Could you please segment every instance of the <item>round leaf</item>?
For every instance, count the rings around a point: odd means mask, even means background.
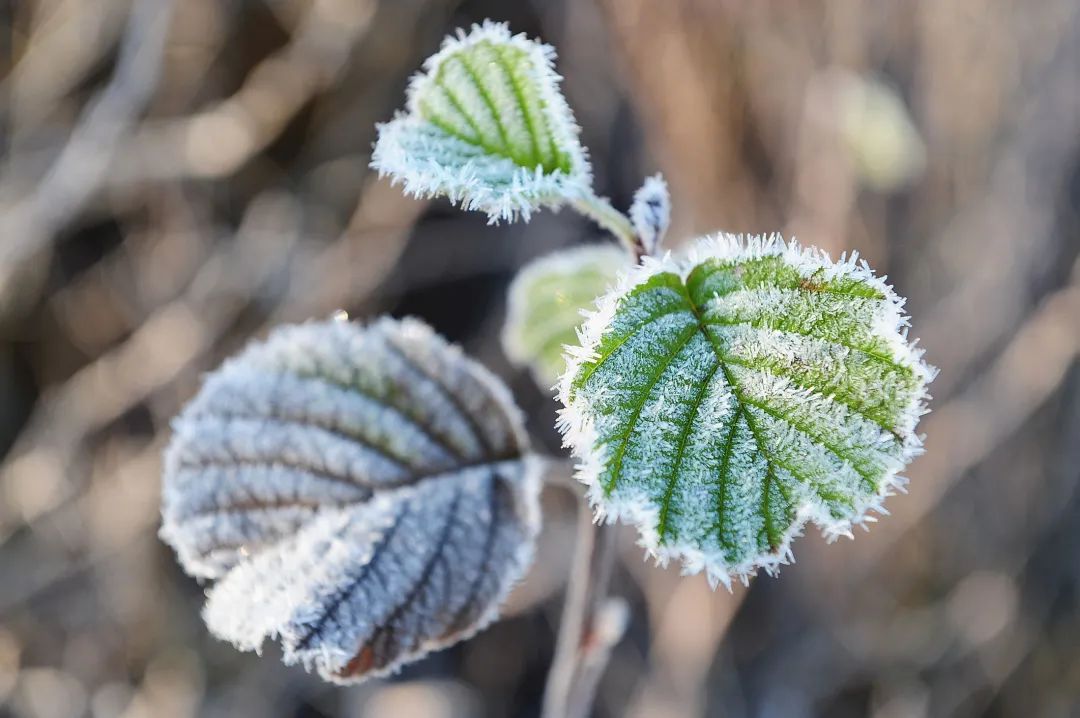
[[[569,348],[567,371],[560,384],[560,427],[579,460],[578,477],[589,486],[589,498],[600,514],[638,524],[644,546],[661,561],[681,557],[688,572],[705,571],[713,586],[766,569],[771,572],[790,559],[790,541],[810,519],[832,538],[863,522],[902,481],[897,474],[921,448],[914,426],[925,409],[926,387],[934,372],[907,339],[901,299],[854,256],[834,264],[823,253],[784,243],[779,237],[747,239],[726,236],[702,241],[685,259],[647,260],[601,300],[583,328],[580,346]]]
[[[589,190],[592,173],[578,137],[578,128],[558,86],[560,79],[554,69],[555,52],[550,46],[510,33],[505,24],[487,22],[445,40],[441,50],[425,62],[423,72],[414,77],[408,89],[407,110],[378,128],[379,135],[372,157],[372,167],[404,184],[406,192],[420,197],[445,196],[467,208],[487,212],[492,221],[525,217],[540,206],[556,206]]]
[[[503,598],[528,565],[538,524],[538,462],[529,453],[519,413],[500,382],[416,320],[380,320],[366,328],[339,320],[279,328],[264,342],[253,344],[212,375],[177,420],[165,461],[161,537],[174,547],[184,568],[195,576],[222,579],[209,594],[205,617],[212,632],[246,650],[257,650],[266,638],[280,638],[286,663],[301,663],[333,681],[354,680],[387,672],[430,651],[462,639],[492,620]]]
[[[562,347],[576,343],[578,327],[583,323],[582,311],[593,305],[596,299],[615,283],[620,271],[629,268],[629,254],[619,247],[608,244],[580,247],[556,252],[531,262],[515,277],[509,292],[507,316],[502,335],[502,343],[506,354],[516,364],[529,367],[537,383],[546,389],[552,386],[566,368]]]

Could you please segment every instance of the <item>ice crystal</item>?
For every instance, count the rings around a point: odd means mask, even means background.
[[[503,348],[509,358],[518,365],[529,367],[537,383],[544,389],[550,388],[565,369],[564,345],[576,343],[576,329],[583,323],[582,312],[615,283],[620,271],[628,268],[631,259],[626,251],[614,245],[588,245],[550,254],[530,263],[515,277],[509,292],[507,316],[502,335]]]
[[[339,319],[280,328],[264,342],[254,343],[212,375],[175,422],[175,434],[165,456],[161,537],[174,547],[185,570],[196,576],[221,580],[209,593],[204,615],[211,632],[245,650],[257,650],[266,639],[280,639],[286,663],[299,663],[335,682],[384,674],[434,649],[467,637],[493,619],[503,597],[528,566],[538,523],[538,468],[529,452],[518,411],[503,384],[417,321],[382,319],[365,328]]]
[[[823,253],[773,238],[721,236],[700,241],[685,257],[646,260],[601,299],[579,333],[579,346],[568,348],[568,367],[560,383],[560,429],[578,459],[578,476],[587,486],[590,501],[601,518],[626,520],[639,526],[642,545],[661,562],[680,557],[687,573],[705,571],[712,585],[750,576],[761,568],[771,573],[791,559],[790,542],[809,519],[831,539],[864,522],[904,480],[897,474],[922,449],[915,425],[925,410],[926,388],[934,373],[908,338],[902,299],[853,254],[834,263]]]
[[[655,254],[668,228],[670,220],[671,204],[667,186],[661,175],[656,175],[646,179],[641,188],[635,193],[633,202],[629,214],[646,254]]]
[[[414,77],[408,89],[406,111],[380,127],[371,166],[403,184],[406,192],[421,197],[444,196],[466,208],[485,211],[492,221],[526,218],[541,205],[555,207],[590,190],[591,168],[578,137],[579,130],[558,86],[560,79],[554,68],[555,51],[549,46],[511,33],[505,24],[486,22],[446,39],[440,51],[425,62],[423,71]]]

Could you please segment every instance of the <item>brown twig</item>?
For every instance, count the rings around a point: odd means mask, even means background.
[[[595,525],[586,504],[582,503],[579,509],[579,524],[578,539],[557,642],[555,656],[546,685],[543,712],[544,718],[583,718],[589,711],[597,685],[613,646],[621,639],[625,625],[625,606],[621,601],[609,599],[607,593],[615,557],[616,528],[612,525]]]
[[[17,268],[23,259],[45,244],[81,210],[103,181],[113,154],[152,96],[160,72],[173,4],[172,0],[140,0],[132,9],[122,42],[116,71],[108,85],[86,109],[56,161],[31,196],[10,207],[0,228],[5,240],[0,246],[0,281]]]

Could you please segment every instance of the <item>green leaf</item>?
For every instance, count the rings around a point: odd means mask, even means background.
[[[613,245],[592,245],[556,252],[532,262],[518,274],[510,288],[507,317],[502,336],[504,351],[515,364],[528,367],[539,385],[546,389],[552,386],[565,370],[563,347],[577,342],[577,330],[583,321],[582,311],[593,305],[596,299],[615,283],[619,272],[630,268],[629,256],[625,250]]]
[[[378,128],[379,135],[372,157],[372,167],[404,184],[406,192],[420,197],[445,196],[467,208],[486,211],[493,222],[528,215],[541,206],[556,206],[590,191],[591,171],[578,137],[578,128],[559,89],[552,47],[510,33],[506,25],[486,22],[446,39],[440,51],[425,62],[424,71],[413,78],[408,90],[407,111]]]
[[[728,235],[702,241],[683,259],[646,262],[601,300],[582,330],[580,346],[568,349],[568,368],[560,385],[560,430],[578,458],[578,473],[598,514],[638,524],[644,546],[661,562],[680,557],[687,572],[705,571],[712,585],[750,576],[762,567],[771,573],[791,558],[789,543],[808,519],[819,526],[828,538],[850,534],[851,526],[874,520],[868,513],[882,510],[882,500],[905,481],[896,475],[922,447],[914,426],[925,411],[926,387],[934,373],[907,338],[901,299],[854,256],[834,264],[820,251],[802,249],[777,237],[745,239]]]

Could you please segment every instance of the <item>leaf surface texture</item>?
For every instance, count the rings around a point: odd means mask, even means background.
[[[337,320],[279,328],[264,342],[254,343],[212,375],[177,420],[165,463],[162,537],[175,548],[183,566],[192,575],[219,580],[209,594],[205,617],[212,632],[246,650],[257,650],[267,638],[281,640],[285,662],[302,664],[331,680],[344,681],[380,674],[468,635],[491,620],[509,589],[527,568],[538,523],[537,466],[529,452],[518,412],[502,383],[416,320],[381,320],[367,327]]]
[[[403,184],[406,192],[422,197],[445,196],[467,208],[485,211],[493,221],[526,217],[540,206],[556,206],[583,193],[591,185],[591,169],[579,140],[577,126],[558,86],[560,79],[554,69],[555,52],[550,46],[510,33],[505,24],[486,22],[445,41],[441,50],[426,61],[422,72],[413,78],[408,90],[406,111],[380,127],[371,166]]]
[[[790,559],[790,541],[810,519],[830,537],[849,533],[851,525],[865,522],[902,480],[896,475],[922,447],[914,427],[925,408],[926,386],[934,374],[907,339],[901,298],[853,257],[834,264],[823,254],[781,240],[724,236],[700,242],[685,258],[647,261],[601,301],[583,329],[581,346],[571,348],[561,387],[561,429],[579,459],[579,476],[589,487],[589,498],[601,513],[638,524],[645,547],[662,561],[680,557],[689,572],[705,570],[712,584],[750,575],[761,568],[771,571]]]

